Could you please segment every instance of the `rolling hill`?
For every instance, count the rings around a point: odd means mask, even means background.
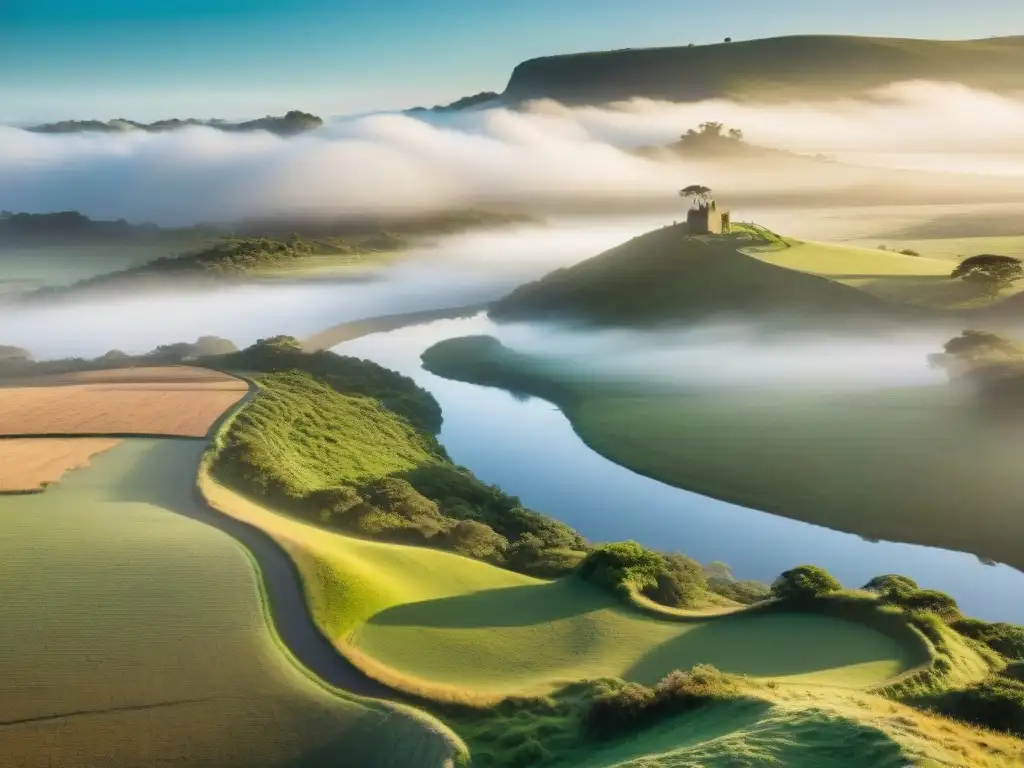
[[[639,327],[691,321],[715,315],[775,315],[790,317],[811,315],[832,318],[860,316],[877,318],[909,311],[826,277],[777,266],[744,253],[739,249],[770,245],[767,241],[745,229],[728,236],[690,236],[685,225],[673,225],[649,232],[577,265],[552,272],[540,280],[521,286],[491,306],[491,316],[499,320],[557,319],[600,325],[615,325]]]
[[[858,95],[891,82],[913,80],[949,81],[984,89],[1008,91],[1024,88],[1024,36],[962,41],[950,41],[844,36],[809,35],[780,37],[709,45],[604,51],[542,57],[520,63],[514,70],[501,99],[508,105],[536,99],[551,99],[568,104],[597,104],[640,97],[682,102],[718,98],[733,98],[761,101]]]

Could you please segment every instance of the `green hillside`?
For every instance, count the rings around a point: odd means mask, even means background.
[[[506,104],[545,98],[572,104],[609,102],[637,97],[675,101],[691,101],[727,97],[764,101],[804,98],[830,98],[855,95],[895,81],[922,80],[950,81],[993,90],[1012,91],[1024,87],[1024,36],[980,40],[950,41],[844,36],[807,35],[781,37],[708,45],[605,51],[543,57],[526,61],[516,67],[502,96]]]
[[[577,265],[552,272],[540,280],[522,286],[491,306],[490,315],[498,320],[561,319],[603,325],[644,326],[691,321],[718,314],[757,315],[810,315],[837,318],[860,315],[876,317],[899,312],[892,304],[827,278],[791,269],[783,269],[740,251],[751,247],[778,247],[743,230],[731,235],[693,237],[682,223],[649,232]]]
[[[333,768],[341,765],[443,768],[462,750],[439,723],[377,701],[356,699],[329,688],[296,664],[270,624],[265,596],[252,557],[228,535],[188,518],[198,508],[194,488],[196,465],[205,446],[203,441],[128,439],[38,495],[0,495],[0,624],[4,629],[0,701],[0,765],[33,768],[61,766],[199,766],[211,768]]]

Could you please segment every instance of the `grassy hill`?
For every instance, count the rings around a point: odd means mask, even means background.
[[[792,269],[780,269],[763,258],[752,258],[740,249],[764,248],[781,260],[792,249],[747,230],[720,236],[692,236],[682,223],[657,229],[576,265],[554,271],[538,281],[525,284],[491,306],[490,315],[498,320],[561,319],[602,325],[647,326],[697,320],[714,315],[776,315],[782,317],[808,316],[839,319],[856,316],[879,317],[899,312],[893,305],[830,279]]]
[[[216,508],[268,531],[284,545],[299,566],[316,619],[343,652],[371,674],[396,687],[443,700],[488,702],[506,695],[546,693],[572,681],[615,675],[652,684],[674,669],[707,661],[729,672],[845,687],[867,687],[880,684],[923,660],[912,650],[864,625],[825,616],[796,614],[736,615],[686,621],[659,620],[622,604],[612,595],[575,578],[545,582],[446,552],[355,539],[283,516],[206,478],[200,486]]]
[[[572,104],[612,102],[638,97],[675,101],[694,101],[715,98],[733,98],[757,101],[847,97],[893,82],[918,79],[957,82],[973,87],[1009,91],[1024,87],[1024,37],[1006,37],[981,40],[949,41],[845,36],[805,35],[695,46],[605,51],[544,57],[525,61],[516,67],[501,98],[507,103],[546,98]]]
[[[128,440],[38,495],[0,496],[0,621],[3,627],[3,674],[0,678],[0,764],[25,768],[79,765],[155,766],[160,765],[316,768],[341,765],[378,766],[409,765],[440,768],[459,750],[441,726],[385,704],[346,697],[311,678],[293,662],[270,627],[257,573],[248,554],[228,536],[186,517],[194,504],[195,471],[204,443],[184,440]]]

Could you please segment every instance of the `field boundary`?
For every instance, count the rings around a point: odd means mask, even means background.
[[[393,689],[368,675],[342,653],[335,643],[323,633],[310,612],[304,581],[296,563],[285,549],[268,533],[219,509],[206,495],[205,484],[214,482],[209,471],[212,460],[223,445],[223,439],[234,420],[260,388],[250,377],[234,374],[249,384],[249,390],[243,398],[223,415],[214,426],[208,446],[200,458],[193,491],[196,502],[210,517],[194,518],[228,535],[245,554],[252,566],[265,620],[273,639],[284,655],[302,674],[327,692],[345,699],[356,701],[384,715],[397,714],[415,721],[447,741],[451,746],[456,765],[468,760],[468,749],[460,737],[445,724],[431,715],[399,700],[404,692]],[[266,555],[270,553],[283,566],[282,577],[271,582],[271,576],[252,545]],[[298,591],[299,602],[275,599],[273,593],[288,582]],[[305,653],[299,651],[285,636],[297,633],[305,634]],[[292,608],[289,618],[299,619],[300,627],[285,621],[280,612],[288,607]],[[362,689],[357,691],[348,686],[355,681]],[[317,662],[311,654],[318,645]]]

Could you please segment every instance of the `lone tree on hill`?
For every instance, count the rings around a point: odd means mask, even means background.
[[[963,280],[984,285],[992,296],[998,294],[1001,289],[1024,276],[1024,265],[1021,260],[1013,257],[991,254],[982,254],[965,259],[956,266],[951,274],[951,278]]]
[[[702,185],[691,185],[686,187],[679,192],[680,197],[684,197],[690,200],[692,204],[698,204],[707,205],[711,200],[710,195],[712,191],[710,188]]]

